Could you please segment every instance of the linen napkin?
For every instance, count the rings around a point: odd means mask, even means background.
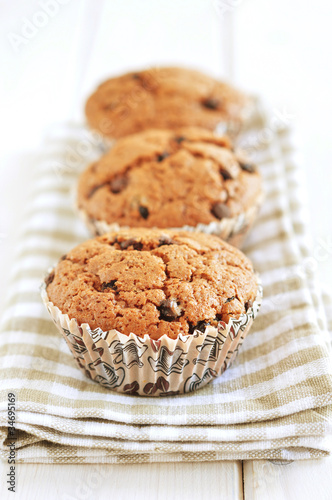
[[[70,463],[118,463],[202,461],[246,459],[304,459],[324,457],[331,452],[332,382],[329,333],[332,329],[332,310],[330,297],[322,293],[312,273],[313,262],[308,249],[305,214],[301,189],[301,171],[296,161],[290,129],[258,103],[256,111],[239,141],[257,163],[263,176],[266,199],[256,223],[243,249],[251,259],[263,282],[264,296],[262,308],[234,363],[224,374],[202,389],[192,393],[169,398],[148,398],[119,394],[108,390],[86,378],[77,367],[65,343],[50,319],[40,298],[39,285],[47,270],[61,255],[89,236],[72,208],[72,190],[79,172],[100,150],[101,144],[97,135],[69,125],[55,129],[45,143],[45,149],[36,161],[36,171],[28,211],[10,287],[0,335],[0,454],[6,461],[14,434],[17,462]],[[8,398],[14,401],[13,424],[8,424]]]

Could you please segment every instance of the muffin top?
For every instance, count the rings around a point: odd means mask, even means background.
[[[116,221],[120,226],[139,227],[180,228],[186,225],[195,226],[199,223],[207,224],[237,215],[256,203],[261,191],[261,178],[255,167],[244,158],[233,152],[230,140],[226,137],[219,137],[207,130],[195,128],[186,128],[176,131],[149,130],[120,139],[113,148],[96,162],[89,166],[79,179],[77,203],[90,219],[104,221],[109,224]]]
[[[98,327],[105,331],[113,329],[128,335],[132,332],[141,337],[147,334],[154,340],[164,335],[175,338],[180,334],[191,334],[196,330],[204,331],[207,325],[217,326],[218,321],[228,322],[230,317],[237,317],[248,310],[257,296],[257,281],[250,261],[243,253],[215,236],[183,231],[147,229],[139,228],[110,233],[84,242],[65,255],[46,279],[48,297],[64,314],[77,319],[78,324],[87,323],[93,329]]]
[[[248,97],[224,82],[219,81],[195,70],[173,67],[160,67],[137,72],[133,72],[117,77],[109,79],[100,85],[87,101],[85,110],[87,119],[91,127],[97,130],[103,135],[113,138],[117,138],[144,130],[148,128],[168,128],[172,129],[184,126],[200,126],[213,131],[220,122],[241,123],[244,112],[250,101]]]

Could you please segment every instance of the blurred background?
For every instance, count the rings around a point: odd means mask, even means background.
[[[1,13],[0,26],[0,52],[2,75],[0,86],[1,111],[0,190],[0,271],[3,284],[8,278],[29,188],[29,181],[36,153],[42,150],[47,132],[54,124],[72,120],[83,122],[84,100],[99,82],[111,75],[153,64],[180,64],[194,67],[231,81],[242,89],[262,96],[270,107],[273,114],[280,117],[295,130],[298,141],[299,160],[306,179],[308,203],[308,220],[311,229],[315,262],[321,281],[329,285],[332,277],[332,227],[329,215],[331,211],[332,163],[331,159],[332,73],[330,52],[332,44],[332,3],[328,0],[295,0],[291,2],[284,0],[182,0],[173,3],[168,0],[80,0],[15,0],[11,2],[0,0]],[[5,292],[4,285],[0,293],[1,303]]]

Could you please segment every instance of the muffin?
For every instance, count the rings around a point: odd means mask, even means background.
[[[123,392],[154,396],[188,392],[206,384],[222,373],[232,360],[249,329],[260,305],[261,289],[251,263],[242,252],[212,235],[182,231],[135,228],[107,234],[85,242],[68,252],[46,278],[42,293],[44,301],[55,323],[65,338],[80,368],[91,378],[108,388]]]
[[[262,186],[261,177],[257,169],[242,154],[234,152],[229,138],[216,136],[213,132],[198,128],[190,127],[175,131],[153,129],[119,139],[111,150],[90,166],[81,175],[78,183],[77,204],[79,212],[90,229],[95,234],[101,234],[124,227],[141,227],[178,228],[215,234],[235,245],[240,246],[255,218],[262,200]]]
[[[115,139],[150,128],[168,129],[174,129],[185,126],[199,126],[214,131],[217,127],[221,127],[223,131],[236,131],[249,113],[252,106],[251,99],[231,86],[195,70],[175,67],[159,67],[137,72],[133,72],[109,79],[100,85],[94,93],[87,99],[85,111],[87,120],[92,129],[111,139]]]

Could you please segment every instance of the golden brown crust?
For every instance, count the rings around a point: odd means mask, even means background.
[[[87,101],[86,106],[86,117],[91,127],[106,136],[113,138],[118,138],[150,128],[175,128],[192,125],[214,130],[219,123],[238,123],[242,121],[243,113],[250,101],[246,96],[229,85],[214,79],[198,71],[183,68],[169,67],[161,67],[128,74],[109,79],[100,85]]]
[[[186,225],[195,227],[200,223],[207,224],[238,215],[256,204],[261,194],[261,178],[254,166],[239,160],[233,151],[231,141],[226,137],[220,137],[207,130],[191,127],[175,131],[157,130],[149,130],[120,139],[108,153],[95,163],[89,166],[79,179],[78,192],[78,205],[90,219],[103,221],[109,224],[116,222],[121,226],[142,227],[180,228]]]
[[[257,294],[257,281],[250,261],[241,252],[214,236],[182,231],[131,229],[109,234],[87,241],[70,251],[59,263],[46,280],[48,297],[63,313],[77,319],[79,324],[88,323],[92,329],[99,327],[104,331],[114,329],[128,335],[132,332],[140,336],[147,334],[154,340],[165,334],[174,339],[180,334],[190,334],[196,329],[204,330],[207,324],[216,325],[219,320],[227,322],[230,317],[237,317],[251,306]]]

